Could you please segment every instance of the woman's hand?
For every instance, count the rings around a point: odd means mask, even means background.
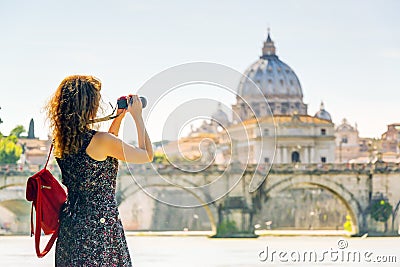
[[[139,95],[129,95],[128,98],[128,106],[127,110],[132,116],[135,120],[142,117],[142,104],[140,98],[137,96]]]
[[[118,119],[122,120],[125,116],[127,112],[127,109],[117,109],[117,111],[116,115],[117,115],[116,119]]]

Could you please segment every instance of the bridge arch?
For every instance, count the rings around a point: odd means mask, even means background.
[[[400,235],[400,210],[399,212],[400,206],[400,202],[399,200],[395,206],[394,205],[392,216],[392,231],[393,233],[397,231]]]
[[[26,184],[20,183],[11,183],[9,184],[5,184],[7,185],[0,186],[0,191],[6,189],[10,187],[22,187],[26,186]]]
[[[29,222],[31,207],[30,203],[24,199],[20,198],[9,198],[5,199],[1,199],[0,204],[1,210],[7,212],[0,214],[0,221],[9,225],[5,228],[10,231],[14,233],[28,233],[30,225]]]
[[[8,210],[14,214],[18,217],[22,217],[30,215],[31,203],[25,199],[25,189],[26,183],[11,183],[4,185],[0,186],[0,206]]]
[[[330,192],[335,196],[339,198],[346,207],[350,215],[352,222],[353,228],[351,234],[355,235],[364,234],[366,227],[366,219],[363,213],[363,210],[361,205],[354,195],[342,185],[330,179],[319,177],[317,179],[311,175],[301,177],[293,176],[284,179],[280,179],[278,182],[271,184],[266,183],[268,187],[264,190],[264,193],[267,198],[272,195],[290,188],[296,185],[311,185],[319,187],[325,189]]]
[[[25,200],[23,199],[6,199],[8,200],[4,200],[0,201],[0,206],[8,210],[17,216],[23,217],[24,216],[28,216],[30,213],[31,208],[31,204]]]
[[[202,205],[206,212],[207,216],[209,219],[211,225],[211,229],[213,233],[216,233],[217,231],[216,223],[214,217],[210,208],[208,204],[195,193],[187,188],[183,187],[179,187],[175,185],[171,184],[149,184],[145,185],[142,185],[137,188],[133,191],[127,194],[124,194],[125,197],[123,199],[120,204],[124,201],[131,196],[132,196],[138,192],[143,190],[144,188],[155,187],[172,187],[182,189],[194,196]]]

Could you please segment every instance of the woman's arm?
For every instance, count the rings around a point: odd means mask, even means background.
[[[151,162],[153,159],[153,151],[152,144],[149,137],[146,129],[144,123],[142,116],[136,118],[134,118],[137,130],[138,138],[138,145],[142,150],[146,151],[149,162]]]
[[[128,105],[128,109],[127,110],[132,116],[135,121],[138,137],[138,144],[139,148],[143,150],[146,154],[148,160],[150,163],[153,159],[153,151],[152,144],[149,137],[146,129],[144,123],[142,116],[142,104],[138,96],[137,95],[133,95],[132,97],[133,99],[132,103]],[[130,103],[131,101],[127,102]]]
[[[118,116],[113,120],[108,132],[109,133],[113,134],[114,136],[118,136],[119,131],[121,123],[125,115],[127,110],[125,109],[118,109],[117,112]]]
[[[115,136],[114,134],[102,132],[98,132],[93,138],[87,149],[87,153],[93,158],[97,160],[103,160],[109,156],[114,157],[120,160],[133,163],[142,163],[151,162],[153,159],[153,150],[151,142],[146,130],[142,117],[142,108],[140,100],[135,94],[133,97],[133,103],[128,105],[128,111],[134,119],[136,124],[138,137],[138,147],[128,144]],[[117,126],[118,122],[116,122],[115,126]]]

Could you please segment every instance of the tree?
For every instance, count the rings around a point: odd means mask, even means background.
[[[18,140],[18,138],[25,130],[23,126],[22,125],[18,125],[12,130],[11,131],[9,137],[4,137],[0,132],[0,163],[11,164],[15,164],[18,160],[20,157],[22,153],[22,148],[21,146],[17,144]]]
[[[0,163],[13,164],[15,164],[18,160],[19,159],[22,152],[22,150],[21,146],[17,144],[18,139],[15,135],[11,135],[7,137],[1,137],[0,142]]]
[[[18,138],[20,138],[20,135],[25,132],[27,131],[25,130],[24,126],[20,125],[18,125],[13,129],[11,130],[10,135],[10,136],[13,135],[17,137]]]
[[[217,235],[224,237],[233,235],[234,234],[239,232],[239,230],[237,226],[235,221],[231,220],[225,219],[218,225],[217,230]]]
[[[154,155],[153,159],[153,163],[166,164],[168,164],[168,162],[167,158],[165,154],[161,152],[155,152]]]
[[[371,206],[370,213],[372,218],[377,221],[386,223],[385,224],[385,233],[387,230],[387,221],[392,214],[392,210],[393,208],[391,204],[385,198],[381,197],[379,198],[374,200]]]

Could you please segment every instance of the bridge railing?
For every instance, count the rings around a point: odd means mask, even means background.
[[[23,175],[28,177],[39,171],[43,166],[39,165],[30,165],[24,164],[26,165],[16,164],[0,164],[0,177],[3,177],[17,175]],[[47,168],[51,171],[53,175],[57,176],[60,172],[60,171],[58,166],[53,164],[49,164]]]
[[[244,165],[242,164],[237,166],[239,171],[245,169],[249,171],[253,171],[257,168],[259,172],[267,173],[269,170],[274,173],[310,172],[316,172],[320,173],[327,172],[333,173],[338,172],[357,172],[361,173],[382,172],[400,172],[400,163],[393,163],[377,162],[373,164],[370,164],[330,163],[302,164],[304,163],[276,164],[260,164],[258,165],[254,164]],[[167,173],[171,171],[178,171],[180,170],[172,165],[155,164],[151,165],[135,165],[128,168],[125,164],[120,165],[120,171],[127,174],[131,173],[146,173],[150,167],[160,173]],[[200,165],[194,165],[180,165],[184,170],[194,171],[202,169],[205,171],[209,171],[220,172],[225,170],[226,166],[218,165],[212,165],[208,166]]]
[[[288,173],[293,172],[376,172],[380,173],[389,172],[400,172],[400,163],[376,162],[372,164],[327,163],[303,164],[305,163],[274,164],[261,164],[257,165],[253,164],[236,166],[241,170],[246,169],[251,171],[256,169],[261,172],[268,172],[271,168],[271,172],[284,172]],[[172,170],[179,170],[172,165],[154,164],[132,165],[128,168],[126,163],[121,163],[119,168],[121,173],[128,174],[131,172],[136,173],[147,173],[151,169],[161,173],[167,173]],[[33,165],[27,165],[23,166],[19,164],[0,164],[0,176],[21,175],[31,175],[38,171],[43,166]],[[181,165],[185,170],[194,171],[205,168],[205,171],[214,171],[218,172],[226,170],[226,166],[220,165],[214,165],[206,166],[189,164],[191,165]],[[48,168],[55,176],[60,176],[60,171],[57,165],[49,165]]]
[[[26,175],[24,174],[28,175],[32,173],[32,171],[27,168],[25,168],[21,165],[17,164],[0,164],[0,177],[10,176],[15,175],[22,175],[20,174]]]
[[[375,162],[376,163],[326,163],[304,164],[300,163],[280,164],[273,164],[271,168],[272,172],[329,172],[400,172],[400,163]],[[263,168],[263,165],[260,166]]]

